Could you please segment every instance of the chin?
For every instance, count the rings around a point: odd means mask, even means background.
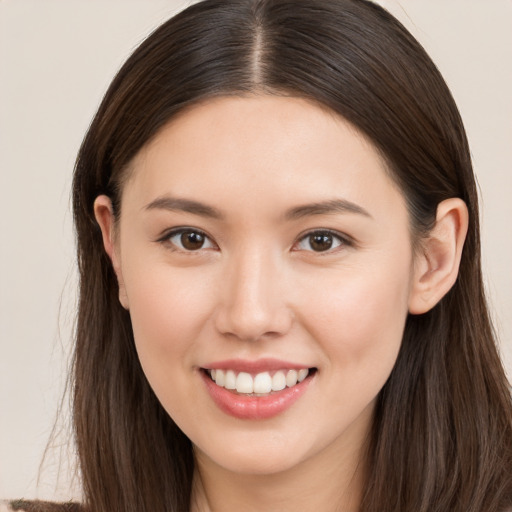
[[[224,447],[218,447],[221,449],[209,449],[206,453],[196,446],[194,448],[195,456],[199,463],[207,461],[223,468],[224,470],[238,474],[251,475],[270,475],[285,472],[300,464],[303,460],[307,459],[307,454],[303,452],[304,448],[298,450],[297,447],[288,445],[281,441],[269,443],[263,443],[253,440],[252,442],[239,444],[229,443]],[[276,444],[280,444],[279,448],[276,448]]]

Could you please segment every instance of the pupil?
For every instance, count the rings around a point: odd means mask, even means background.
[[[333,242],[332,236],[328,234],[316,234],[311,236],[310,237],[310,244],[313,250],[318,252],[323,251],[329,250],[332,246]]]
[[[199,249],[203,246],[204,242],[204,237],[202,234],[195,232],[184,232],[181,236],[181,242],[184,248],[190,250],[195,250]]]

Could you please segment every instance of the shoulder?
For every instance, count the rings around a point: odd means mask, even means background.
[[[73,502],[59,503],[35,500],[14,500],[12,501],[0,501],[0,512],[15,512],[19,511],[24,512],[86,512],[82,505]]]

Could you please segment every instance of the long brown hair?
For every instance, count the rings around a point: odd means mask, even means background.
[[[435,308],[423,315],[409,316],[398,360],[378,399],[368,453],[370,463],[360,512],[500,512],[512,505],[512,406],[509,388],[497,352],[482,285],[477,194],[466,135],[456,106],[442,77],[419,43],[386,10],[365,0],[207,0],[191,6],[158,28],[131,56],[114,79],[90,127],[78,155],[73,186],[74,217],[78,242],[80,292],[74,365],[74,424],[86,504],[94,512],[188,511],[194,462],[191,444],[159,404],[144,375],[135,351],[129,313],[119,305],[117,282],[93,214],[93,202],[100,193],[111,196],[116,217],[120,214],[122,188],[128,164],[141,148],[177,113],[201,100],[217,96],[261,93],[309,98],[339,114],[366,135],[386,159],[391,175],[407,199],[414,238],[425,236],[433,224],[438,203],[450,197],[461,197],[469,207],[470,223],[457,283]]]

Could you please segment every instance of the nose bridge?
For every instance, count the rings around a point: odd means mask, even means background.
[[[287,307],[282,284],[282,273],[278,260],[272,252],[263,247],[257,249],[253,247],[246,247],[238,251],[236,255],[226,264],[225,280],[223,284],[224,291],[218,316],[218,328],[222,333],[233,335],[242,340],[256,340],[266,335],[278,335],[283,334],[289,329],[291,320],[291,313]]]

